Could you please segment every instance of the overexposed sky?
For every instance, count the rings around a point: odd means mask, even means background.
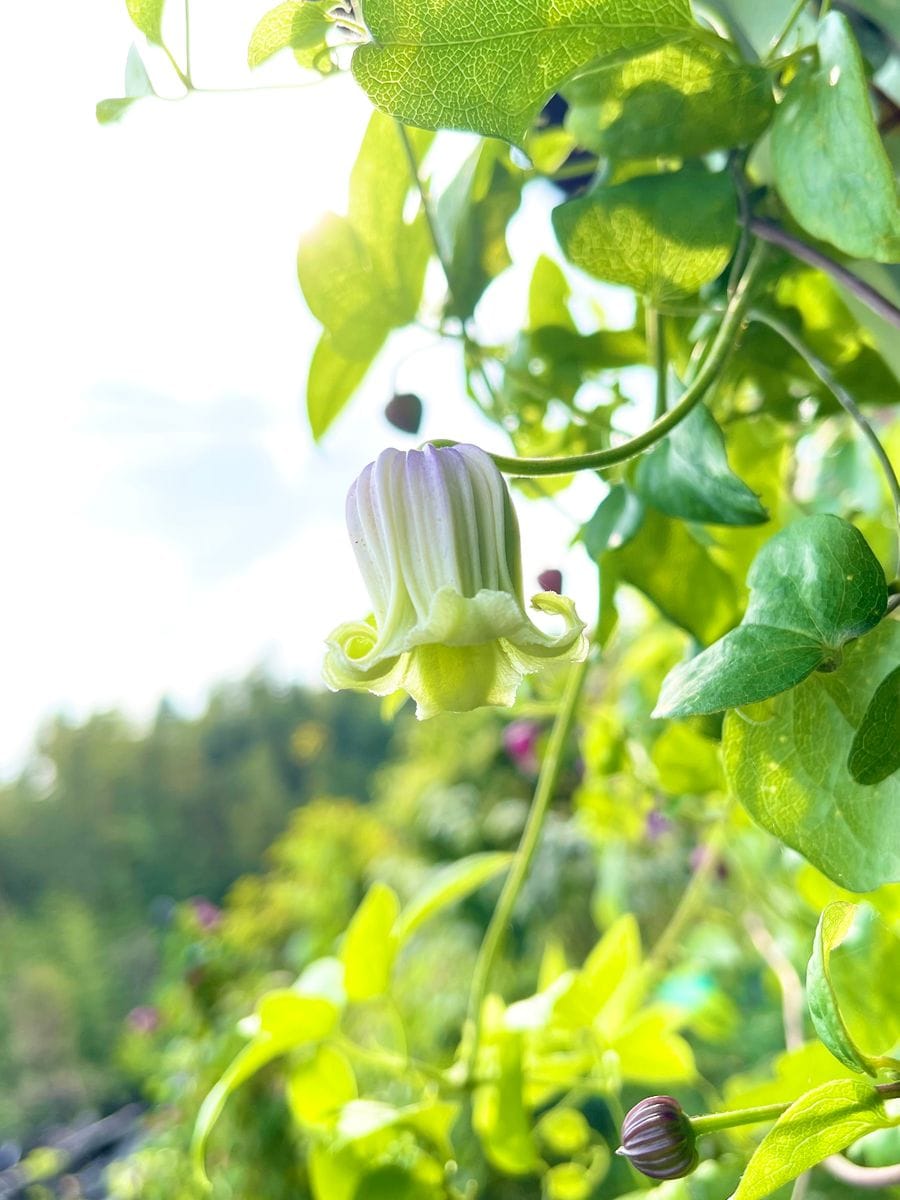
[[[3,600],[0,624],[0,776],[19,767],[41,719],[58,710],[80,717],[98,708],[121,706],[138,718],[151,714],[163,694],[192,710],[212,684],[267,662],[283,678],[317,681],[322,639],[336,622],[363,615],[367,606],[343,527],[343,497],[355,473],[386,444],[414,445],[381,419],[397,356],[426,344],[424,333],[397,336],[350,411],[317,448],[309,440],[303,409],[303,380],[318,328],[306,310],[294,274],[297,239],[328,207],[343,208],[348,174],[371,109],[348,77],[295,90],[193,96],[180,103],[141,101],[115,127],[97,127],[93,106],[102,97],[121,95],[125,57],[136,36],[120,0],[50,1],[8,9],[0,42],[4,216],[0,226],[3,434],[0,440]],[[268,2],[192,0],[193,68],[197,85],[228,88],[299,79],[289,55],[251,76],[243,64],[249,34]],[[451,436],[501,448],[499,433],[484,429],[465,395],[453,348],[416,353],[399,367],[398,385],[423,395],[429,415],[421,436]],[[528,506],[523,531],[527,591],[540,568],[561,564],[586,619],[593,615],[592,573],[581,552],[565,551],[572,524],[552,505]],[[512,330],[521,319],[530,265],[547,242],[546,222],[525,215],[512,239],[522,267],[495,285],[490,319]],[[586,517],[603,492],[593,477],[560,498],[562,509]],[[551,197],[531,188],[531,210],[543,214]]]

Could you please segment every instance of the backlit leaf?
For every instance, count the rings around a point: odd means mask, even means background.
[[[658,303],[694,292],[717,277],[729,262],[737,233],[735,192],[730,175],[711,172],[692,164],[674,172],[641,176],[613,186],[597,186],[585,195],[555,208],[552,222],[562,249],[573,263],[598,278],[630,287]]]
[[[407,123],[428,128],[466,129],[520,143],[542,103],[573,70],[592,60],[629,49],[652,45],[683,35],[690,25],[690,10],[686,0],[530,0],[523,0],[514,7],[474,0],[366,0],[365,19],[373,40],[354,51],[353,74],[375,104]]]
[[[350,922],[344,937],[341,954],[345,969],[345,986],[348,999],[352,1001],[366,1000],[383,994],[387,990],[398,943],[393,929],[401,908],[396,893],[386,885],[376,881],[369,890]]]
[[[151,42],[158,45],[162,45],[162,14],[165,0],[126,0],[127,9],[133,23]]]
[[[900,770],[900,667],[886,676],[878,686],[868,706],[852,742],[848,763],[850,773],[857,782],[864,784],[879,783]]]
[[[326,17],[322,6],[309,0],[288,0],[266,13],[258,23],[252,34],[248,49],[248,65],[252,68],[259,66],[281,50],[290,47],[300,54],[302,61],[309,59],[310,65],[318,52],[326,50],[326,34],[332,24]]]
[[[705,41],[682,40],[658,47],[620,63],[602,64],[580,75],[562,90],[571,107],[565,123],[580,146],[615,159],[689,158],[751,142],[765,129],[774,109],[769,72],[733,58],[733,50],[724,41],[720,47]]]
[[[395,926],[395,934],[399,944],[414,934],[427,921],[440,912],[463,899],[508,868],[512,858],[511,854],[500,852],[494,853],[486,852],[465,857],[438,870],[428,882],[401,912]]]
[[[734,1194],[733,1200],[762,1200],[830,1155],[841,1151],[868,1132],[887,1127],[895,1123],[885,1110],[884,1104],[872,1085],[859,1081],[847,1079],[828,1082],[799,1098],[778,1120],[756,1149]]]

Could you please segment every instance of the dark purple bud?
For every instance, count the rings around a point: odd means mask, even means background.
[[[519,769],[529,774],[536,773],[539,765],[536,752],[536,745],[541,732],[541,727],[537,722],[528,720],[516,720],[506,726],[503,732],[503,745],[508,755]]]
[[[630,1110],[623,1121],[620,1146],[616,1153],[628,1158],[636,1169],[650,1178],[668,1180],[680,1178],[689,1174],[696,1168],[699,1158],[694,1131],[688,1118],[677,1101],[669,1096],[655,1096],[643,1100]]]
[[[689,864],[692,872],[696,872],[703,866],[710,854],[715,852],[705,845],[698,845],[693,848],[689,857]],[[727,866],[717,854],[716,858],[715,869],[716,878],[724,882],[728,877],[728,870]]]
[[[542,591],[562,594],[562,577],[561,573],[558,569],[552,568],[544,571],[539,574],[537,580],[538,584]]]
[[[399,430],[411,434],[418,433],[421,423],[423,412],[422,400],[417,395],[410,393],[394,394],[384,409],[384,414],[389,423]]]

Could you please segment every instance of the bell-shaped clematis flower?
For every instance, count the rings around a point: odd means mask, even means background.
[[[467,711],[483,705],[512,705],[522,677],[557,662],[582,660],[588,651],[583,625],[570,599],[547,591],[532,598],[536,610],[561,617],[565,628],[555,637],[534,626],[524,609],[518,524],[505,482],[490,456],[475,446],[428,447],[420,451],[384,450],[351,487],[347,501],[347,522],[353,546],[374,610],[368,620],[340,625],[330,636],[323,674],[329,688],[362,690],[385,696],[402,688],[416,700],[419,719],[444,711]]]

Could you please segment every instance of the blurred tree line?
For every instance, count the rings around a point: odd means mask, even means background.
[[[130,1084],[114,1056],[124,1016],[147,1001],[158,970],[160,937],[178,902],[202,896],[210,913],[237,877],[261,868],[265,850],[282,831],[292,811],[317,796],[332,795],[365,802],[367,777],[384,757],[390,733],[376,706],[350,694],[333,695],[279,685],[259,673],[241,683],[216,690],[201,717],[185,718],[164,701],[149,728],[137,729],[117,713],[98,714],[80,725],[56,718],[42,733],[35,756],[18,779],[0,789],[0,1135],[17,1137],[121,1099]]]

